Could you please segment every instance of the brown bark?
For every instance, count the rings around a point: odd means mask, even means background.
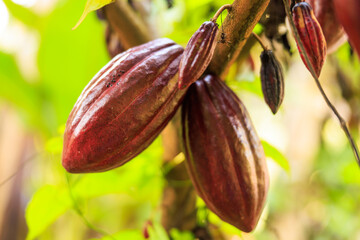
[[[213,73],[222,77],[226,75],[228,69],[236,60],[247,40],[250,36],[254,27],[261,17],[265,10],[270,0],[235,0],[232,5],[232,9],[224,20],[222,30],[225,35],[225,43],[220,43],[217,46],[212,60],[208,68],[209,72]],[[218,36],[218,41],[220,42],[221,38],[221,30]]]

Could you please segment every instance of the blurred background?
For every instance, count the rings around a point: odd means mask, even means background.
[[[67,117],[82,90],[93,76],[110,60],[106,40],[106,23],[100,20],[95,12],[91,12],[76,29],[72,30],[83,12],[86,1],[54,0],[1,0],[0,5],[0,240],[38,239],[42,240],[85,239],[143,239],[144,229],[150,231],[151,239],[169,239],[160,224],[161,204],[165,181],[162,161],[164,148],[160,137],[143,153],[120,168],[104,173],[75,175],[67,174],[61,164],[63,134]],[[223,222],[207,210],[201,199],[197,200],[198,210],[198,225],[210,223],[223,235],[223,239],[290,239],[297,240],[312,239],[321,240],[360,239],[360,173],[349,144],[337,121],[324,102],[313,80],[299,57],[293,38],[288,34],[290,52],[280,40],[271,42],[263,35],[264,42],[275,48],[275,53],[283,65],[285,76],[285,98],[279,112],[274,116],[263,100],[259,76],[261,47],[251,42],[230,70],[226,81],[245,103],[260,137],[263,141],[270,171],[271,183],[266,207],[254,233],[246,234]],[[141,7],[158,36],[167,37],[184,46],[203,21],[209,20],[220,6],[233,1],[198,0],[194,1],[137,0],[128,2]],[[352,52],[349,44],[345,41],[327,57],[320,79],[329,97],[349,124],[352,133],[359,145],[360,96],[359,92],[360,66],[358,56]],[[170,232],[172,239],[194,239],[192,233],[172,228]],[[260,34],[266,31],[266,24],[258,25],[255,30]]]

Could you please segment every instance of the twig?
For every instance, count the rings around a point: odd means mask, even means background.
[[[211,21],[216,22],[216,21],[219,16],[225,9],[229,11],[231,10],[232,6],[231,4],[226,4],[222,6],[221,6],[215,14],[213,18],[212,17]]]
[[[284,5],[286,14],[289,19],[290,25],[294,34],[301,51],[303,52],[304,57],[306,64],[308,67],[310,72],[313,77],[318,88],[321,94],[325,101],[328,106],[338,119],[340,123],[342,129],[346,135],[351,145],[354,155],[359,166],[360,166],[360,162],[359,151],[357,146],[347,126],[345,121],[331,102],[324,91],[320,82],[311,63],[303,45],[298,32],[295,26],[294,22],[292,18],[288,0],[283,0]]]
[[[221,43],[221,35],[223,34],[229,44],[217,44],[214,54],[208,69],[209,72],[222,77],[226,76],[227,71],[232,64],[236,61],[243,47],[250,36],[255,26],[263,14],[270,0],[234,0],[231,10],[225,19],[222,25],[223,27],[223,32],[217,36],[217,41]]]
[[[268,50],[268,49],[264,44],[260,37],[255,33],[253,31],[252,35],[260,44],[262,46],[263,50]]]

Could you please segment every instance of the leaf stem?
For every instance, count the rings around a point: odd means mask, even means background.
[[[308,56],[303,45],[298,32],[295,26],[295,24],[292,18],[291,11],[290,9],[288,0],[283,0],[285,11],[289,20],[291,28],[294,34],[300,49],[303,53],[305,61],[308,67],[311,74],[312,75],[319,90],[326,103],[333,113],[334,113],[338,120],[342,129],[347,137],[350,144],[354,153],[355,158],[359,166],[360,166],[360,156],[358,148],[347,126],[346,122],[339,113],[335,107],[331,102],[327,96],[318,78],[312,65],[311,64]]]
[[[215,14],[213,18],[211,20],[212,22],[216,22],[217,19],[222,12],[226,9],[227,11],[231,11],[232,5],[230,4],[226,4],[222,6],[221,6]]]
[[[268,50],[268,48],[266,47],[261,39],[256,33],[252,32],[253,37],[259,42],[263,49],[264,50]]]

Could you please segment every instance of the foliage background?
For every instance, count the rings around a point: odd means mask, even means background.
[[[153,227],[149,227],[153,239],[168,239],[159,223],[162,191],[165,181],[163,177],[166,170],[162,166],[162,145],[160,137],[144,152],[123,167],[105,173],[78,175],[67,174],[61,165],[62,137],[66,120],[77,98],[87,83],[110,59],[106,51],[104,34],[105,26],[92,12],[76,30],[71,30],[78,20],[84,8],[85,1],[56,0],[52,1],[40,0],[2,0],[0,4],[0,214],[0,239],[142,239],[142,229],[148,220],[153,221]],[[259,62],[260,46],[254,46],[250,53],[255,62],[255,71],[251,70],[248,61],[239,63],[230,70],[227,82],[239,95],[247,107],[260,136],[264,141],[271,177],[271,183],[267,204],[259,225],[254,233],[246,234],[223,222],[204,209],[204,205],[199,198],[198,224],[205,224],[207,218],[231,239],[360,239],[360,186],[359,169],[355,162],[350,148],[336,120],[330,113],[296,52],[295,44],[292,39],[293,57],[277,46],[277,54],[284,66],[286,78],[286,84],[284,104],[277,115],[273,116],[262,99],[259,77]],[[339,50],[328,57],[320,79],[334,103],[347,120],[352,120],[352,130],[358,141],[359,93],[360,65],[356,56],[349,53],[349,44],[344,44]],[[185,46],[192,33],[206,20],[210,18],[218,7],[232,1],[198,0],[174,1],[174,6],[168,10],[166,0],[153,0],[150,5],[151,19],[160,36],[166,36]],[[355,93],[351,99],[346,99],[338,80],[338,67],[344,73]],[[191,233],[171,230],[172,239],[192,239]]]

